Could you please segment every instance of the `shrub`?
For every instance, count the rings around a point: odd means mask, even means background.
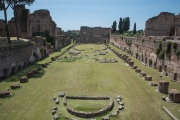
[[[164,59],[165,55],[165,51],[164,50],[160,50],[162,51],[158,54],[159,59]]]
[[[151,67],[152,63],[152,59],[149,59],[149,64]]]
[[[176,54],[179,58],[180,54],[180,50],[177,50],[176,53]]]
[[[159,55],[159,54],[161,51],[161,50],[158,46],[156,49],[156,54]]]
[[[138,57],[138,53],[136,53],[136,59]]]
[[[175,41],[173,44],[173,48],[176,52],[177,48],[177,43]]]
[[[161,50],[162,48],[162,41],[160,41],[158,46]]]

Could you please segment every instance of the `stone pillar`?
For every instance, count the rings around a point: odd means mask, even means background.
[[[161,82],[160,80],[158,86],[157,90],[158,92],[165,93],[167,94],[168,92],[169,82],[161,80]]]

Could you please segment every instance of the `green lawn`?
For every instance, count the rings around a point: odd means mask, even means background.
[[[168,96],[165,94],[159,93],[155,91],[158,87],[152,87],[148,85],[149,82],[145,81],[132,69],[124,64],[122,60],[120,59],[114,54],[110,50],[106,50],[107,55],[98,55],[98,52],[94,50],[100,50],[104,48],[102,45],[85,44],[83,45],[79,45],[75,47],[76,49],[83,50],[78,56],[71,56],[78,59],[74,62],[62,62],[59,60],[53,62],[38,75],[30,79],[28,83],[20,84],[22,87],[17,90],[11,90],[13,97],[4,99],[0,98],[0,120],[30,120],[34,119],[39,120],[51,120],[54,118],[51,114],[51,108],[57,105],[58,109],[58,113],[60,114],[62,120],[64,116],[68,116],[70,118],[77,118],[67,112],[66,108],[62,102],[62,98],[60,98],[60,104],[56,105],[52,99],[53,97],[58,95],[58,92],[63,91],[68,95],[91,96],[108,96],[114,98],[119,95],[123,96],[123,101],[125,105],[125,109],[119,114],[117,118],[111,118],[115,120],[121,119],[124,120],[135,120],[139,119],[143,120],[147,119],[152,120],[168,120],[171,118],[162,110],[162,106],[164,106],[170,110],[176,117],[180,119],[180,112],[177,111],[180,109],[180,104],[173,103],[169,103],[161,100],[161,96]],[[73,100],[67,99],[67,105],[75,109],[75,110],[90,111],[98,110],[104,107],[109,104],[109,100],[95,101],[91,100],[87,101],[79,100]],[[0,83],[0,90],[7,88],[14,82],[19,82],[19,77],[26,74],[25,73],[28,69],[32,69],[40,64],[44,63],[49,61],[52,56],[58,55],[65,50],[68,46],[67,47],[58,52],[53,53],[50,57],[38,62],[31,66],[11,76],[4,81]],[[153,77],[153,81],[158,82],[158,80],[163,79],[170,82],[169,90],[171,88],[177,88],[180,92],[180,85],[176,82],[171,82],[169,77],[164,76],[164,74],[162,78],[158,78],[160,73],[156,70],[147,66],[142,65],[138,60],[132,58],[137,66]],[[95,62],[95,57],[100,58],[117,59],[119,63],[103,63]],[[118,105],[115,99],[114,99],[115,105],[113,111],[117,111]],[[71,57],[67,52],[63,57]],[[100,120],[103,115],[96,118]],[[121,51],[112,46],[116,50],[120,52]],[[73,48],[69,51],[75,51]]]

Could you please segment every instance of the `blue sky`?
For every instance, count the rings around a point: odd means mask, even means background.
[[[79,30],[81,25],[82,26],[86,26],[93,27],[99,26],[104,27],[111,27],[112,23],[116,20],[117,23],[119,23],[119,19],[120,17],[124,18],[126,17],[130,17],[130,21],[131,25],[130,28],[132,31],[134,22],[136,22],[137,29],[144,29],[145,27],[145,21],[150,18],[154,16],[156,16],[161,12],[169,12],[173,13],[177,15],[180,13],[180,0],[37,0],[30,6],[26,6],[26,8],[30,9],[31,14],[34,10],[43,9],[47,9],[49,10],[53,20],[55,21],[58,27],[60,27],[64,30]],[[8,19],[9,19],[13,16],[12,11],[9,7],[8,14]],[[0,11],[0,19],[4,19],[4,15],[2,11]]]

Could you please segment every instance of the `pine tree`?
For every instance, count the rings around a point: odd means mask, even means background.
[[[136,34],[136,21],[134,24],[133,34]]]

